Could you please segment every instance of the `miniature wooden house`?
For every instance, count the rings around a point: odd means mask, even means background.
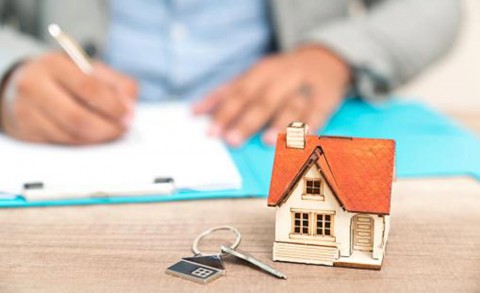
[[[307,125],[297,122],[288,125],[287,133],[278,135],[273,169],[268,201],[268,206],[276,206],[276,217],[275,240],[273,247],[273,260],[291,262],[326,265],[380,269],[384,255],[389,232],[390,220],[390,202],[392,182],[394,177],[394,166],[395,144],[394,140],[319,136],[307,135]]]

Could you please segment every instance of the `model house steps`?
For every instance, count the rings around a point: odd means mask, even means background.
[[[274,242],[273,251],[273,259],[276,261],[299,262],[313,264],[333,265],[333,263],[337,260],[338,256],[338,250],[336,247],[322,246],[299,244],[288,243],[280,242]]]

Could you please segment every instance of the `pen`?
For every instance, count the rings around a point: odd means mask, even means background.
[[[80,70],[86,74],[91,74],[93,71],[93,66],[88,56],[75,39],[74,39],[62,30],[59,25],[53,23],[48,26],[48,31],[51,36],[55,39],[62,48],[72,60],[80,69]]]
[[[48,26],[48,33],[52,36],[81,71],[87,75],[91,75],[93,73],[94,69],[93,65],[90,59],[86,53],[75,39],[62,30],[59,25],[53,23]],[[124,118],[122,121],[127,128],[132,118],[131,110]],[[128,103],[126,108],[132,108],[130,103]]]

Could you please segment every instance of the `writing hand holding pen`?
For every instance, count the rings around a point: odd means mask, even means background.
[[[120,137],[126,130],[133,114],[135,102],[138,94],[137,84],[134,80],[98,62],[92,64],[92,71],[89,75],[84,72],[65,53],[55,52],[46,54],[35,59],[25,61],[11,73],[2,95],[2,101],[1,125],[6,133],[18,139],[31,142],[76,145],[92,144],[110,141]]]

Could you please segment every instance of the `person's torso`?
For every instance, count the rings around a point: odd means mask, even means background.
[[[53,41],[47,34],[46,27],[51,22],[58,23],[92,53],[106,57],[109,62],[130,74],[143,75],[144,82],[149,99],[163,99],[178,95],[186,94],[192,97],[198,97],[200,93],[248,68],[259,57],[258,53],[268,47],[270,32],[266,15],[270,13],[272,20],[271,32],[279,49],[284,51],[295,47],[306,33],[348,16],[353,3],[362,3],[370,7],[385,0],[268,0],[270,5],[266,5],[267,0],[204,0],[148,0],[143,1],[113,0],[35,0],[3,0],[10,8],[8,13],[15,27],[52,45]],[[184,88],[199,85],[198,90],[187,93]],[[139,40],[141,35],[153,36],[153,39],[146,39]],[[223,71],[223,79],[215,76],[218,71]],[[165,84],[164,89],[159,90],[156,84]],[[121,41],[126,35],[130,36],[126,42]]]
[[[154,0],[146,1],[124,0],[111,0],[110,5],[110,22],[104,57],[111,66],[131,75],[140,81],[141,98],[145,100],[161,100],[181,97],[183,99],[195,99],[201,97],[214,87],[227,81],[247,69],[266,53],[270,44],[270,26],[266,1],[254,0],[209,0]]]
[[[0,11],[1,22],[6,21],[26,33],[30,34],[47,42],[52,41],[48,36],[46,29],[49,23],[54,22],[58,23],[84,44],[98,52],[102,51],[110,21],[110,0],[59,0],[0,0],[0,10],[4,9],[7,11]],[[363,6],[369,9],[387,0],[274,0],[263,0],[269,2],[269,8],[273,26],[274,36],[279,49],[284,50],[296,45],[302,34],[348,16],[353,7]],[[238,0],[236,4],[241,4],[244,0]],[[208,4],[209,0],[204,2]]]

